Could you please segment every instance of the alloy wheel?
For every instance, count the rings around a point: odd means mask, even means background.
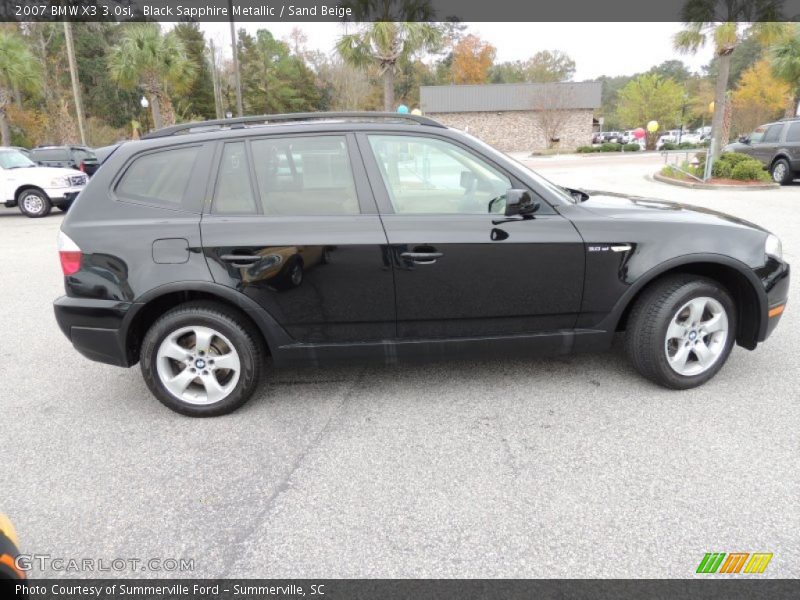
[[[722,304],[716,299],[709,297],[697,297],[684,304],[673,316],[667,329],[664,348],[669,365],[677,373],[684,376],[695,376],[703,373],[713,366],[724,352],[729,332],[728,316]]]
[[[41,213],[44,209],[44,203],[41,197],[35,194],[28,194],[24,196],[21,201],[25,211],[31,214],[37,214]]]
[[[156,368],[159,379],[169,393],[181,401],[197,405],[207,405],[221,401],[233,392],[241,376],[241,363],[238,353],[228,338],[212,328],[204,326],[191,326],[178,329],[165,337],[159,346],[156,358]]]

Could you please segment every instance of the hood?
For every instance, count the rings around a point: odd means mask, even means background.
[[[11,181],[26,181],[36,182],[46,187],[53,178],[58,177],[84,175],[86,174],[74,169],[57,167],[49,167],[37,166],[35,167],[28,167],[8,170],[6,171],[7,179]]]
[[[752,145],[742,143],[737,141],[726,145],[723,147],[722,152],[730,152],[747,153],[747,151],[752,149]]]
[[[590,192],[589,198],[578,205],[607,218],[654,221],[665,221],[683,223],[736,226],[767,231],[761,227],[748,221],[718,211],[681,203],[643,197],[627,196],[606,192]]]

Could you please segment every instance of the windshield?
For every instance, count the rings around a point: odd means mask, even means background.
[[[500,159],[509,159],[513,161],[526,172],[525,173],[539,185],[551,192],[562,200],[571,204],[575,204],[575,200],[569,192],[564,188],[553,183],[540,175],[520,161],[497,150],[488,144],[466,132],[461,132],[473,141],[480,145],[483,150],[488,154]]]
[[[9,149],[0,151],[0,167],[7,169],[30,167],[36,167],[35,163],[18,151]]]

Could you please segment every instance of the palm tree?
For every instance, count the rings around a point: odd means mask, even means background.
[[[41,65],[26,45],[22,37],[17,33],[6,30],[0,30],[0,137],[4,146],[11,144],[10,127],[7,116],[7,110],[13,99],[15,90],[36,91],[41,85]]]
[[[109,68],[111,76],[122,88],[131,90],[140,88],[149,102],[155,129],[174,122],[174,114],[169,91],[178,92],[187,90],[193,82],[198,67],[188,57],[184,43],[172,32],[163,35],[158,23],[136,23],[125,25],[120,41],[111,51],[109,57]],[[162,109],[165,114],[162,119]]]
[[[773,46],[770,52],[770,59],[773,75],[779,79],[787,83],[792,91],[788,100],[785,116],[792,117],[796,114],[800,97],[800,27],[794,24],[789,28],[788,35]]]
[[[356,67],[377,66],[383,78],[384,111],[392,111],[394,104],[394,78],[398,63],[418,53],[437,50],[441,40],[441,31],[435,24],[422,22],[408,22],[378,21],[361,25],[357,32],[343,35],[336,44],[336,49],[345,62]]]
[[[763,43],[768,43],[782,34],[785,30],[785,24],[776,22],[780,16],[780,10],[783,0],[687,0],[682,12],[685,28],[674,36],[674,47],[680,52],[695,53],[709,41],[713,41],[717,60],[718,72],[715,90],[715,108],[712,123],[712,138],[713,158],[717,158],[726,139],[722,141],[732,52],[745,37],[753,36]],[[741,22],[753,22],[747,30],[740,27]]]

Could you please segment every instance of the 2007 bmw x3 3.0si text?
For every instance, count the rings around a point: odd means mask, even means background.
[[[558,187],[471,136],[421,116],[374,113],[319,113],[246,118],[173,126],[117,147],[105,160],[63,222],[58,244],[67,294],[54,302],[58,324],[77,350],[93,360],[129,367],[139,362],[146,383],[158,399],[173,410],[192,416],[221,415],[242,406],[258,385],[267,354],[277,366],[371,359],[389,362],[476,353],[557,353],[608,349],[616,332],[624,331],[629,358],[642,375],[663,386],[682,390],[704,384],[722,368],[734,343],[752,350],[769,336],[781,317],[788,296],[789,270],[777,238],[760,227],[717,212],[656,200],[595,195]]]

